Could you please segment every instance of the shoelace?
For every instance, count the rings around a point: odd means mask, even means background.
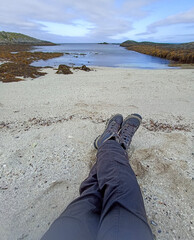
[[[126,145],[129,141],[130,141],[134,134],[136,130],[136,127],[132,125],[128,124],[126,124],[124,128],[122,130],[122,139]]]
[[[108,130],[112,132],[117,132],[118,130],[118,123],[116,121],[112,121],[109,125]]]

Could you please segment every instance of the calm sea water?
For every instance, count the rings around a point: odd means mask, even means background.
[[[109,44],[103,45],[105,44],[62,44],[54,46],[41,46],[32,51],[53,52],[60,52],[64,53],[64,56],[58,58],[50,59],[46,61],[41,60],[33,63],[32,65],[37,66],[58,66],[59,64],[74,65],[79,66],[83,65],[90,66],[101,66],[112,67],[133,68],[156,69],[163,69],[170,68],[168,65],[169,61],[164,59],[143,54],[132,51],[127,50],[123,47],[118,46],[120,45]]]

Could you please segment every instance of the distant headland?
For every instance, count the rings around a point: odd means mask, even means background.
[[[52,42],[40,40],[20,33],[9,32],[1,31],[0,34],[0,45],[35,45],[37,46],[44,45],[48,46],[53,45],[57,45],[53,43]]]
[[[128,40],[119,45],[128,48],[126,49],[149,55],[167,59],[173,61],[177,63],[186,63],[191,64],[189,63],[194,63],[194,42],[175,44],[165,43],[145,42],[137,42],[132,40]]]

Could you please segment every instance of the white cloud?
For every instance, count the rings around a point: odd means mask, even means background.
[[[149,13],[149,11],[144,8],[146,6],[154,2],[160,1],[158,0],[134,0],[132,1],[124,1],[122,8],[123,8],[123,13],[127,16],[129,16],[133,18],[134,19],[140,19],[147,16]]]
[[[140,1],[128,0],[121,1],[113,0],[86,0],[82,1],[76,0],[57,0],[53,1],[37,0],[30,1],[22,0],[0,0],[0,22],[1,30],[20,32],[28,34],[33,33],[35,37],[42,36],[42,31],[44,30],[45,36],[52,36],[49,34],[55,34],[59,35],[60,31],[60,26],[63,30],[61,36],[73,36],[75,37],[88,35],[92,39],[110,40],[112,36],[118,36],[130,31],[133,27],[132,26],[133,20],[139,18],[143,18],[148,12],[142,8],[145,6],[156,0],[138,0]],[[76,19],[83,21],[83,24],[76,23]]]
[[[67,24],[48,22],[37,22],[41,24],[42,24],[42,29],[51,34],[59,35],[61,36],[78,37],[82,37],[87,35],[94,27],[95,26],[90,23],[82,20],[75,20],[77,21],[73,21],[72,24]]]
[[[147,31],[143,33],[137,34],[138,35],[146,35],[156,33],[160,27],[165,27],[173,25],[184,24],[190,24],[194,23],[194,8],[193,8],[189,10],[185,12],[184,12],[174,15],[168,17],[159,21],[157,21],[151,24],[147,27]]]

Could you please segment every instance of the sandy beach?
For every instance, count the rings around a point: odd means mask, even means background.
[[[56,70],[48,68],[43,70],[49,74],[38,78],[19,82],[5,83],[0,82],[0,167],[1,171],[0,184],[0,240],[38,240],[66,207],[78,194],[79,184],[86,178],[91,166],[95,161],[96,151],[93,147],[93,141],[104,129],[106,120],[114,113],[121,113],[125,117],[132,113],[140,113],[143,118],[143,123],[134,137],[129,152],[131,164],[136,174],[144,198],[148,221],[157,240],[190,240],[194,238],[193,216],[194,176],[194,109],[194,69],[141,70],[137,69],[105,68],[93,67],[93,71],[87,72],[76,70],[71,75],[55,74]]]

